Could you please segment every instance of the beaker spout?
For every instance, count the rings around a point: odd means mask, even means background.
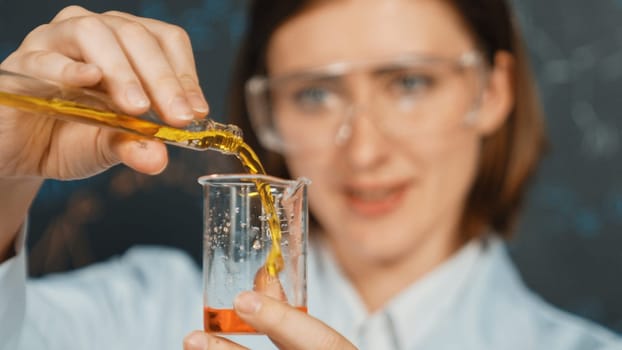
[[[299,177],[289,185],[289,187],[285,190],[284,197],[283,199],[286,200],[296,196],[299,191],[305,188],[306,188],[307,185],[311,184],[311,180],[307,178],[303,177]]]

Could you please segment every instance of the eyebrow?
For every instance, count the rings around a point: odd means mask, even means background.
[[[388,64],[372,69],[371,72],[372,75],[375,76],[383,75],[397,72],[405,69],[410,68],[403,64],[391,63],[393,64]]]
[[[295,73],[275,79],[274,84],[279,85],[291,81],[300,79],[306,81],[317,83],[330,84],[337,82],[342,78],[342,72],[319,72],[305,72]]]
[[[339,63],[334,65],[306,71],[292,72],[279,77],[275,77],[273,81],[275,85],[279,85],[289,81],[301,79],[311,82],[325,84],[333,84],[340,81],[344,75],[357,70],[357,68],[345,67]],[[382,63],[377,66],[373,66],[366,70],[368,74],[375,78],[401,71],[401,70],[410,69],[415,72],[420,71],[425,71],[426,67],[434,68],[436,61],[426,60],[398,60],[391,62],[386,62]]]

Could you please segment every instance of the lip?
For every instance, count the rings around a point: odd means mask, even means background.
[[[376,217],[386,215],[394,211],[400,206],[409,187],[409,182],[399,182],[401,183],[387,184],[362,185],[358,186],[348,186],[345,191],[345,198],[350,210],[361,216],[372,217]]]

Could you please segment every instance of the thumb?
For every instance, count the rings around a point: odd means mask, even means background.
[[[300,311],[289,305],[256,292],[241,292],[234,301],[234,307],[240,318],[260,332],[264,333],[270,337],[272,341],[282,349],[293,350],[313,350],[317,349],[332,350],[353,350],[357,349],[347,339],[322,322],[305,313]]]
[[[217,349],[228,350],[248,350],[247,348],[233,342],[225,338],[220,337],[200,331],[193,331],[184,338],[183,343],[183,350],[213,350]]]
[[[183,350],[204,350],[208,349],[209,339],[207,334],[201,331],[194,331],[189,334],[184,338],[183,343]]]
[[[120,161],[129,167],[139,172],[151,175],[159,174],[165,169],[168,162],[168,158],[166,146],[161,142],[156,140],[152,140],[125,133],[116,133],[111,140],[109,145],[99,148],[103,159],[109,160],[111,164],[116,161]]]

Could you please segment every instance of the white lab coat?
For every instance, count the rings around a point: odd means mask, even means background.
[[[502,241],[493,237],[469,243],[450,259],[399,294],[379,312],[368,314],[355,291],[338,269],[329,251],[318,243],[311,245],[308,263],[308,287],[309,313],[322,320],[340,332],[363,350],[411,350],[422,349],[445,350],[524,350],[528,349],[563,350],[622,349],[622,340],[613,332],[554,308],[526,289],[508,256]],[[15,245],[18,255],[0,265],[0,350],[35,349],[39,350],[106,349],[124,350],[147,349],[152,350],[181,349],[183,337],[192,330],[202,329],[201,280],[200,270],[186,254],[176,250],[154,247],[135,247],[120,257],[76,271],[28,281],[26,277],[26,257],[23,231]],[[263,336],[233,337],[252,349],[274,349],[273,345]]]

